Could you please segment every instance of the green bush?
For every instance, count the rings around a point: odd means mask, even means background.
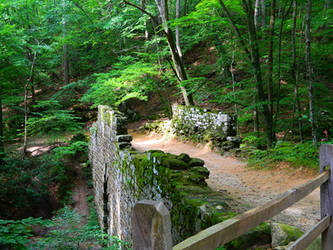
[[[32,218],[30,217],[25,219],[19,220],[0,220],[0,248],[22,249],[26,249],[26,246],[30,240],[29,238],[34,235],[33,232],[32,227],[38,225],[42,226],[46,224],[41,218]]]
[[[36,105],[33,106],[33,108],[39,110],[39,112],[33,112],[33,116],[28,119],[27,128],[28,133],[32,135],[33,134],[41,134],[62,133],[66,131],[72,132],[76,132],[80,130],[80,125],[78,122],[79,118],[74,116],[69,110],[63,110],[61,106],[58,101],[50,99],[52,100],[41,101]]]
[[[51,220],[49,222],[47,226],[51,229],[47,235],[39,240],[37,243],[32,245],[34,249],[67,249],[71,250],[76,249],[92,249],[94,248],[116,250],[128,246],[128,243],[121,241],[115,237],[109,235],[103,232],[99,227],[95,210],[92,207],[87,223],[82,226],[82,218],[79,213],[66,206],[63,209],[59,210],[56,216]]]
[[[278,142],[274,148],[266,150],[262,150],[256,149],[252,150],[249,154],[249,160],[248,165],[253,166],[259,166],[261,167],[272,166],[279,162],[287,162],[296,167],[300,167],[301,166],[313,168],[318,168],[318,160],[319,156],[318,152],[318,148],[312,144],[312,142],[301,143],[283,142]]]

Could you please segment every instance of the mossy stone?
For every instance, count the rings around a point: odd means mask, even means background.
[[[303,235],[303,232],[297,228],[292,226],[280,223],[271,223],[272,239],[272,246],[275,247],[280,246],[284,246],[288,245],[291,241],[295,241],[296,240]]]
[[[191,167],[200,166],[204,166],[204,161],[198,158],[192,158],[189,162],[189,166]]]
[[[202,166],[194,166],[196,167],[192,167],[191,170],[190,168],[191,172],[195,172],[201,175],[206,179],[208,178],[210,173],[208,169]]]
[[[161,160],[161,165],[163,165],[165,167],[172,169],[188,169],[189,166],[185,162],[178,159],[174,157],[167,156],[163,156]]]
[[[178,157],[177,155],[177,159],[181,160],[187,163],[188,162],[191,160],[190,156],[187,154],[184,153],[180,154]]]

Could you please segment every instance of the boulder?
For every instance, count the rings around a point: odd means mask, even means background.
[[[291,242],[296,240],[300,237],[302,236],[303,232],[297,228],[295,227],[284,224],[278,223],[273,223],[275,222],[271,223],[271,232],[272,242],[272,246],[275,250],[275,248],[288,245]]]
[[[178,157],[177,155],[177,159],[181,160],[187,163],[188,162],[191,160],[190,156],[187,154],[184,153],[180,154]]]
[[[204,161],[198,158],[192,158],[189,162],[189,166],[191,167],[200,166],[204,166]]]

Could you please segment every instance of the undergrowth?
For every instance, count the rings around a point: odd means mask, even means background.
[[[309,168],[318,169],[319,168],[318,161],[319,155],[317,147],[312,144],[312,142],[299,143],[285,142],[278,142],[274,148],[269,149],[265,150],[255,149],[248,151],[248,166],[253,167],[271,167],[275,166],[280,162],[285,162],[289,163],[292,167],[305,167]]]

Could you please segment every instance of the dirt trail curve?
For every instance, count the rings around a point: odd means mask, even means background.
[[[226,190],[239,204],[234,211],[242,212],[262,204],[276,197],[289,189],[306,182],[314,178],[313,173],[307,173],[303,170],[297,169],[292,169],[282,166],[277,169],[271,170],[257,170],[246,168],[246,164],[235,158],[222,156],[210,150],[208,146],[196,146],[188,142],[184,143],[179,141],[158,135],[148,135],[132,133],[133,139],[132,146],[139,151],[146,151],[152,149],[157,149],[174,154],[187,153],[192,157],[196,157],[205,161],[205,165],[210,171],[210,176],[207,182],[210,187],[216,191]],[[273,220],[296,226],[303,230],[310,229],[312,225],[319,221],[320,215],[320,204],[319,189],[317,189],[302,200],[273,218]]]

